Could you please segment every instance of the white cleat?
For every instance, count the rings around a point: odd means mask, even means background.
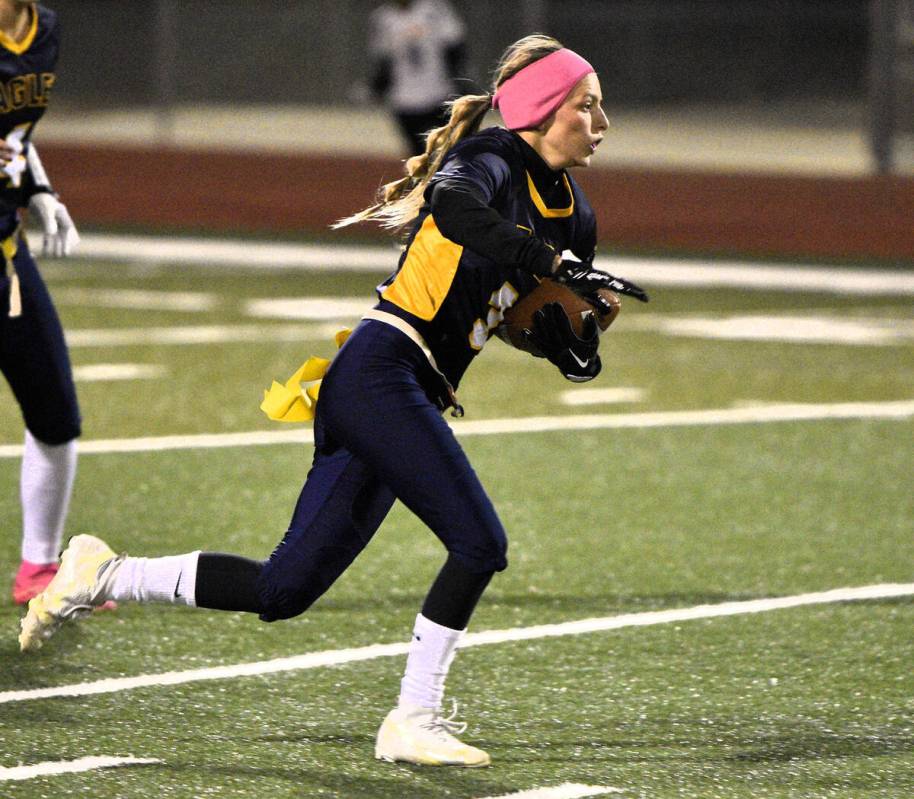
[[[445,719],[439,709],[410,706],[399,706],[388,714],[378,731],[374,757],[387,762],[405,762],[423,765],[439,766],[450,765],[466,767],[487,767],[491,761],[487,752],[463,743],[454,735],[463,733],[467,724],[454,721],[457,709],[456,701],[450,716]]]
[[[116,574],[125,556],[118,556],[102,539],[89,535],[77,535],[71,539],[61,558],[60,569],[42,593],[30,600],[26,616],[22,619],[19,640],[21,651],[37,650],[49,639],[64,622],[88,614],[93,608],[103,605],[108,598]]]

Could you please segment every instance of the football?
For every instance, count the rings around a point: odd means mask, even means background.
[[[601,314],[598,308],[566,286],[551,279],[543,278],[539,285],[505,312],[504,319],[496,330],[499,337],[517,349],[537,355],[540,354],[525,337],[523,333],[524,329],[532,329],[534,313],[548,303],[557,302],[561,304],[569,318],[576,335],[581,335],[585,314],[590,313],[595,314],[600,333],[606,330],[618,315],[621,305],[621,298],[609,289],[601,288],[598,293],[610,304],[612,310]]]

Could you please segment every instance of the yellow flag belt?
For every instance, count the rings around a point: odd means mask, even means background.
[[[260,408],[271,420],[285,422],[301,422],[313,420],[321,382],[331,362],[331,360],[312,355],[283,385],[273,380],[272,387],[264,392],[264,398]],[[341,347],[351,333],[350,329],[344,329],[337,332],[334,337],[337,347]]]
[[[17,228],[12,235],[0,242],[0,247],[5,266],[10,275],[9,306],[8,317],[20,317],[22,312],[21,295],[18,275],[15,268],[14,259],[18,250],[18,243],[19,229]]]

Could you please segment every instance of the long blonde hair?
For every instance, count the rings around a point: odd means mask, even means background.
[[[447,152],[461,140],[478,131],[486,112],[490,109],[494,93],[502,84],[521,69],[563,47],[558,40],[544,34],[533,34],[520,39],[505,50],[495,69],[491,92],[483,95],[465,95],[449,102],[450,114],[448,123],[427,133],[426,152],[409,158],[405,163],[406,176],[380,187],[376,203],[334,224],[333,229],[364,221],[377,221],[383,228],[393,231],[400,231],[417,216],[422,205],[424,192],[430,180],[439,168]]]

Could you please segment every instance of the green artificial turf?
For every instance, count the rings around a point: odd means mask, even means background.
[[[322,668],[98,694],[0,703],[0,768],[100,755],[156,758],[161,763],[0,783],[2,797],[452,797],[478,799],[570,783],[619,788],[630,798],[908,799],[914,792],[914,706],[912,680],[914,601],[902,599],[831,604],[468,648],[459,654],[447,686],[470,726],[464,738],[491,751],[493,766],[477,771],[394,766],[373,760],[373,735],[396,697],[404,660],[400,655]],[[472,621],[473,632],[912,580],[914,424],[910,418],[755,423],[471,436],[462,441],[509,531],[511,567],[494,579]],[[914,400],[914,347],[706,340],[666,335],[648,317],[735,314],[861,316],[910,322],[909,300],[723,290],[662,289],[648,307],[629,303],[602,345],[606,371],[591,387],[635,386],[646,391],[640,403],[575,407],[561,402],[569,385],[547,365],[492,341],[469,373],[459,393],[471,419],[731,408],[746,403],[838,403]],[[440,543],[398,504],[364,554],[312,610],[297,619],[268,625],[241,614],[156,606],[122,606],[65,628],[34,656],[19,655],[15,638],[21,611],[5,600],[0,612],[0,692],[191,669],[408,640],[410,625],[444,556]],[[206,548],[265,558],[282,535],[311,459],[309,444],[82,455],[67,531],[94,533],[132,554],[153,556]],[[257,410],[263,390],[273,378],[285,379],[310,352],[333,352],[325,333],[299,342],[259,340],[225,344],[74,347],[74,364],[132,362],[165,366],[163,379],[79,385],[86,440],[279,429]],[[365,296],[367,306],[378,274],[319,275],[75,264],[49,270],[50,287],[208,292],[218,297],[212,310],[193,314],[60,304],[66,330],[290,323],[245,317],[244,302],[252,297]],[[5,494],[0,500],[0,563],[8,580],[18,564],[18,459],[0,458]],[[18,409],[4,384],[0,415],[0,445],[22,440]]]

